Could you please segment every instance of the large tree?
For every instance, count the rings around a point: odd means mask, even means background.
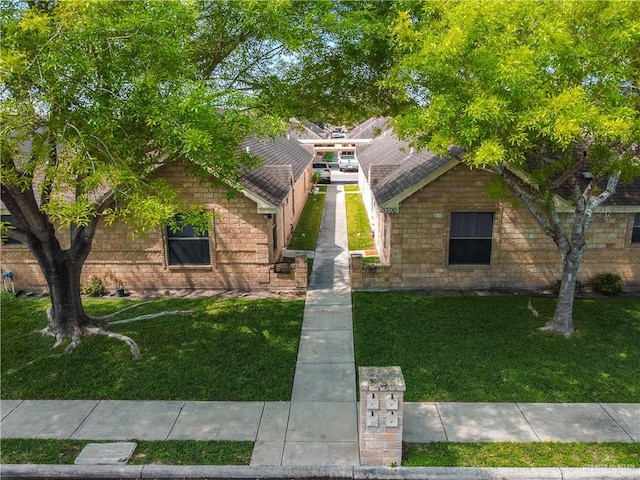
[[[182,205],[179,196],[163,180],[151,180],[153,171],[164,162],[180,159],[190,166],[190,172],[205,177],[212,175],[233,185],[242,168],[250,168],[256,160],[241,154],[237,145],[249,135],[273,134],[284,125],[261,96],[264,81],[277,71],[277,57],[309,36],[303,13],[313,5],[284,2],[237,1],[201,1],[197,2],[140,0],[91,2],[42,0],[8,1],[1,4],[2,63],[1,184],[2,201],[13,217],[13,226],[3,225],[3,233],[28,245],[47,281],[51,297],[47,333],[56,336],[56,344],[69,340],[68,350],[72,350],[85,334],[109,334],[83,311],[80,293],[81,272],[99,224],[107,226],[116,220],[128,223],[132,232],[143,232],[171,221],[177,214],[206,229],[208,217],[195,206]],[[61,228],[71,228],[71,243],[61,242],[59,234]],[[126,339],[135,352],[135,343]]]
[[[291,115],[299,115],[320,123],[354,125],[373,116],[389,116],[407,104],[395,89],[382,86],[381,81],[392,65],[392,45],[388,42],[387,23],[395,14],[398,8],[397,2],[370,0],[353,1],[309,2],[314,6],[309,13],[312,20],[313,34],[301,49],[289,57],[291,61],[279,75],[273,75],[265,95],[278,100],[270,102]]]
[[[535,1],[469,1],[407,3],[389,27],[397,61],[385,84],[404,93],[413,105],[396,118],[394,124],[398,132],[418,146],[444,152],[452,144],[465,148],[464,161],[473,167],[487,169],[498,174],[529,210],[546,234],[557,244],[563,267],[560,291],[554,317],[545,327],[569,335],[574,331],[572,309],[578,270],[587,245],[586,234],[595,210],[614,194],[619,181],[629,180],[638,175],[639,104],[640,24],[637,20],[637,2]],[[559,207],[559,198],[572,205],[566,215]]]

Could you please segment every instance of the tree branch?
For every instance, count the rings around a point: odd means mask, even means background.
[[[555,232],[551,225],[537,207],[538,200],[521,185],[516,176],[511,173],[506,166],[502,165],[497,168],[499,173],[506,182],[523,202],[527,208],[547,235],[553,238]]]

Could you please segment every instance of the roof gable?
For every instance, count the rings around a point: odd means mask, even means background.
[[[313,158],[313,152],[299,143],[296,139],[289,135],[266,140],[254,138],[248,139],[242,144],[242,148],[252,155],[261,159],[264,163],[259,167],[243,173],[241,182],[245,189],[252,193],[251,198],[256,201],[256,197],[276,207],[282,203],[295,183],[305,172]]]
[[[380,207],[398,207],[401,201],[405,199],[451,169],[460,162],[456,155],[460,154],[460,149],[451,149],[449,155],[439,156],[432,152],[422,152],[418,154],[412,153],[395,169],[379,182],[372,190],[377,202]]]

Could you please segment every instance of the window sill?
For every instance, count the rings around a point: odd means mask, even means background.
[[[213,271],[213,267],[210,265],[168,265],[167,267],[169,271],[173,272],[186,271]]]
[[[462,269],[477,268],[490,268],[493,266],[490,264],[448,264],[447,267],[450,268],[458,269],[458,268]]]

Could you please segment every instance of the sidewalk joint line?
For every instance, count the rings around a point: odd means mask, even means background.
[[[165,438],[165,440],[168,440],[176,425],[184,408],[186,405],[187,401],[182,401],[182,405],[181,405],[179,410],[170,429]]]
[[[445,441],[448,442],[449,442],[449,440],[446,428],[440,412],[438,407],[438,403],[440,402],[434,402],[435,407],[445,436]]]
[[[522,410],[519,403],[515,401],[515,404],[518,409],[525,420],[527,424],[537,439],[538,442],[541,442],[542,440],[537,433]]]
[[[80,423],[73,432],[69,435],[68,439],[72,439],[74,434],[77,433],[86,422],[90,416],[95,410],[98,406],[99,404],[103,402],[103,400],[98,400],[91,410]]]

